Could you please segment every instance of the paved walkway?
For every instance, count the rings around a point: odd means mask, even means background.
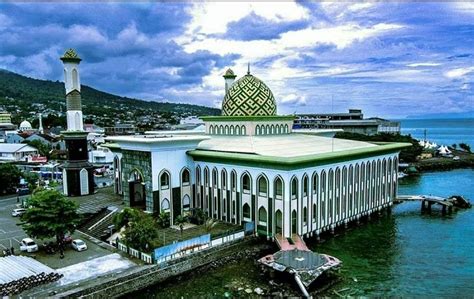
[[[291,241],[292,239],[293,244],[290,243],[288,239],[284,237],[280,234],[277,234],[275,238],[280,249],[284,251],[287,251],[296,249],[304,251],[310,251],[300,236],[296,234],[292,234]]]

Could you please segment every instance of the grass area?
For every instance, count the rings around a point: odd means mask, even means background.
[[[167,245],[178,241],[190,239],[196,237],[207,234],[205,225],[199,225],[183,230],[182,237],[179,229],[171,228],[158,229],[159,236],[156,241],[156,245],[159,247]],[[210,232],[211,234],[211,238],[216,238],[223,235],[230,234],[243,228],[238,225],[222,222],[218,222],[212,229]]]

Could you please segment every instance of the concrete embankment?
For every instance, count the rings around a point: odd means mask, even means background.
[[[157,265],[150,265],[132,269],[120,273],[104,276],[91,281],[86,281],[72,287],[60,287],[53,289],[47,289],[42,292],[38,292],[34,294],[27,294],[36,297],[41,297],[52,296],[60,298],[74,298],[78,297],[89,298],[116,298],[151,286],[164,281],[172,277],[180,275],[190,271],[195,270],[210,264],[219,262],[233,256],[238,252],[244,251],[248,248],[257,244],[255,238],[249,238],[242,241],[219,247],[215,247],[195,254],[169,264],[167,266]]]

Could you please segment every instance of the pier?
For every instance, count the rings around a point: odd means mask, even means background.
[[[287,272],[294,275],[295,280],[304,296],[309,298],[310,296],[307,289],[319,276],[325,272],[338,267],[341,265],[341,261],[329,255],[315,253],[309,250],[302,238],[298,235],[294,234],[289,238],[284,238],[281,234],[277,234],[274,239],[281,250],[274,254],[268,255],[260,259],[259,262],[273,271],[274,270],[281,272]]]
[[[417,201],[421,202],[421,211],[424,212],[424,211],[431,212],[432,205],[436,204],[442,206],[442,214],[445,215],[448,213],[451,214],[453,210],[453,207],[460,208],[470,208],[471,206],[470,202],[461,196],[456,196],[454,195],[448,198],[430,195],[399,195],[395,201],[395,203],[400,203],[406,201]]]

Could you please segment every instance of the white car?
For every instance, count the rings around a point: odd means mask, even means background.
[[[79,239],[75,239],[77,240],[73,240],[71,244],[72,248],[78,251],[82,251],[87,250],[87,244],[83,241]]]
[[[14,209],[11,214],[13,217],[17,217],[23,215],[26,211],[26,209],[22,208],[16,208],[18,209]]]
[[[34,241],[33,239],[29,238],[24,238],[20,243],[20,249],[21,251],[32,252],[37,252],[38,250],[38,246]]]

